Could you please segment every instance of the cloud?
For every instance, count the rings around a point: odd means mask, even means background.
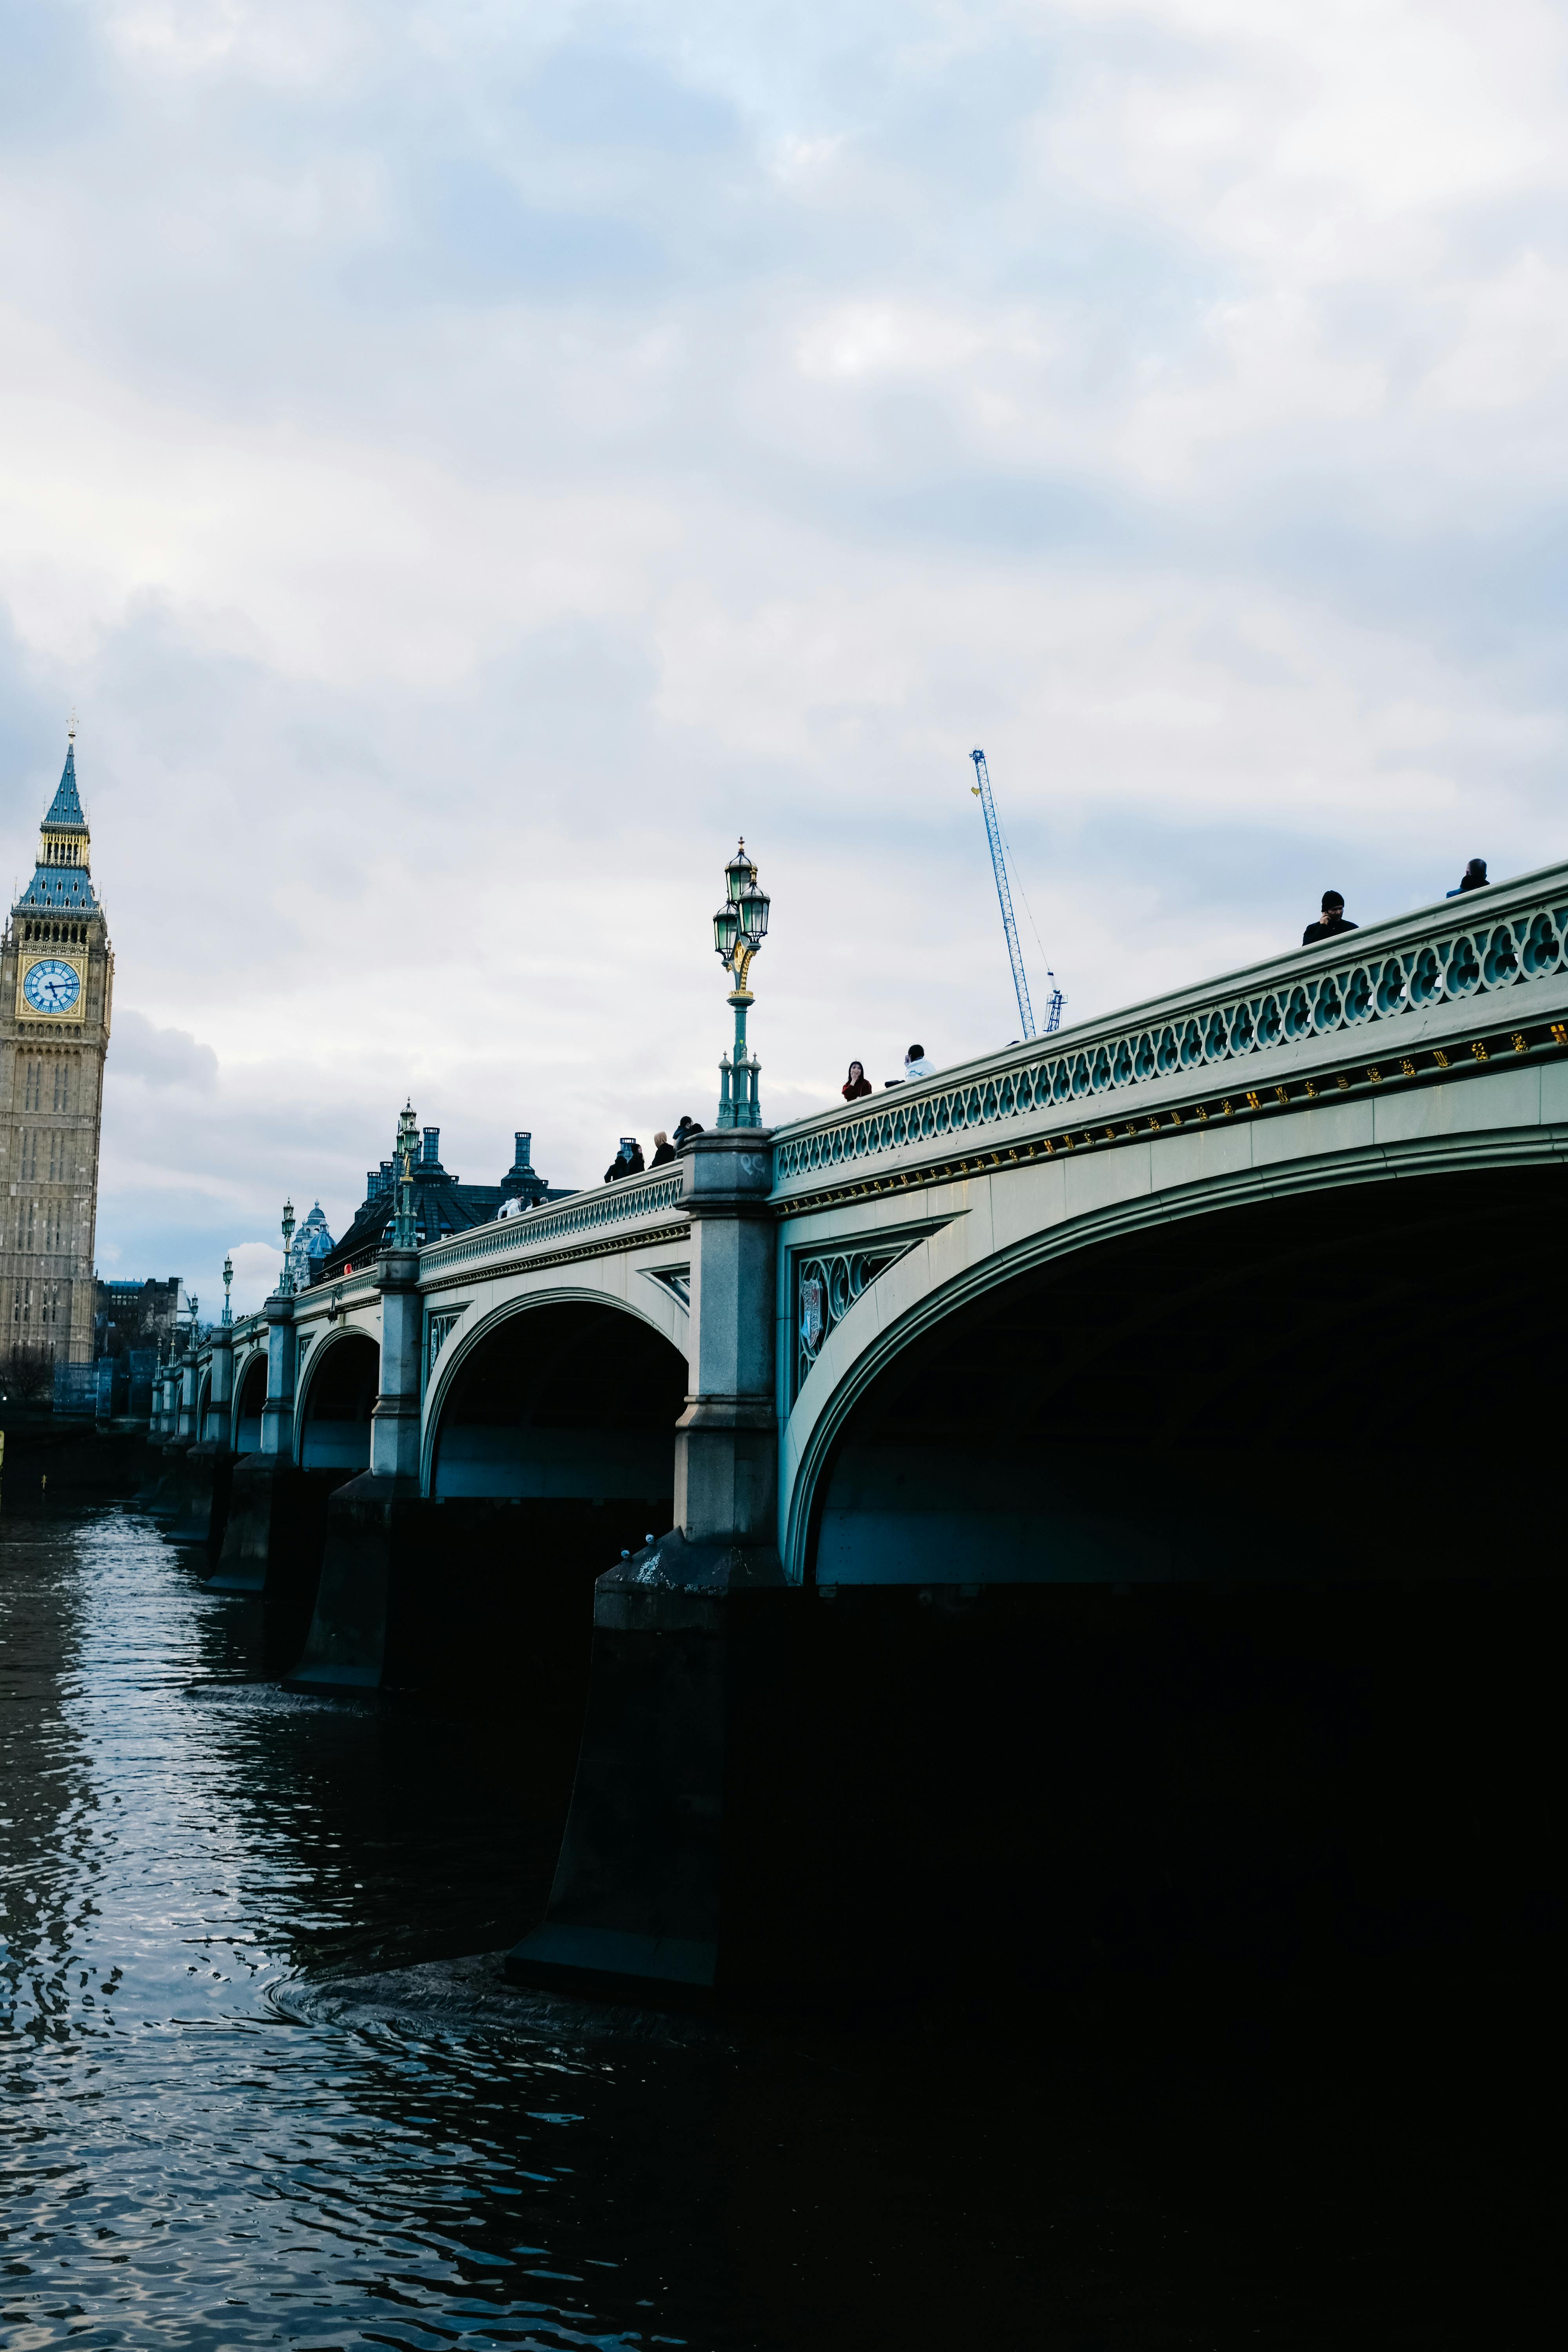
[[[218,1066],[216,1053],[186,1031],[158,1027],[134,1009],[121,1005],[114,1012],[112,1045],[116,1081],[135,1080],[153,1089],[188,1088],[209,1093],[217,1082]]]
[[[0,156],[0,805],[25,875],[72,701],[122,1005],[108,1065],[100,1248],[122,1271],[178,1271],[208,1299],[225,1248],[273,1234],[285,1193],[344,1227],[409,1092],[465,1175],[495,1178],[522,1125],[552,1181],[596,1177],[617,1136],[710,1104],[728,1023],[707,927],[722,858],[743,830],[775,899],[752,1024],[771,1117],[831,1099],[851,1054],[889,1076],[916,1034],[943,1060],[1010,1037],[1016,1016],[966,754],[983,741],[1046,954],[1084,1016],[1293,939],[1330,879],[1364,917],[1447,888],[1472,853],[1506,873],[1559,855],[1568,564],[1568,152],[1562,15],[1532,0],[1500,0],[1486,19],[1449,0],[924,0],[771,10],[583,0],[437,10],[405,0],[88,0],[64,15],[0,10],[0,110],[30,93]]]
[[[230,1296],[235,1314],[241,1315],[256,1312],[266,1297],[275,1290],[282,1270],[283,1259],[281,1247],[256,1241],[234,1243],[228,1254],[235,1273]],[[204,1299],[201,1311],[204,1320],[216,1320],[222,1296],[220,1289],[212,1293],[212,1312]]]

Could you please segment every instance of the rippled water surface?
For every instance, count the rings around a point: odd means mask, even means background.
[[[505,1721],[298,1699],[257,1678],[248,1603],[211,1594],[150,1522],[114,1509],[79,1517],[0,1517],[0,1815],[5,1953],[0,1985],[0,2340],[7,2346],[647,2346],[1145,2347],[1538,2340],[1509,2326],[1550,2231],[1551,2184],[1523,2130],[1533,2096],[1510,2048],[1494,2106],[1458,2080],[1451,2017],[1429,2063],[1379,2082],[1374,2062],[1285,2079],[1267,2046],[1221,2035],[1213,2052],[1117,2021],[868,2018],[828,2032],[669,2024],[540,2004],[436,1964],[505,1947],[541,1904],[556,1838],[510,1774]],[[359,1980],[391,1970],[400,1996],[377,2006]]]

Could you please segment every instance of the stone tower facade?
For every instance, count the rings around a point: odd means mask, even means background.
[[[94,1354],[94,1258],[103,1070],[110,1031],[113,966],[106,920],[90,882],[89,827],[79,793],[72,739],[58,791],[41,824],[35,876],[12,909],[0,945],[0,1356],[18,1348],[39,1350],[63,1363],[89,1363]]]

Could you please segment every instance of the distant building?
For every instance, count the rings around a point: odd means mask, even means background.
[[[155,1348],[163,1353],[183,1313],[188,1308],[180,1276],[164,1279],[95,1281],[95,1356],[116,1356],[131,1350]]]
[[[417,1237],[423,1243],[495,1220],[505,1204],[519,1200],[531,1206],[543,1200],[569,1197],[566,1189],[550,1188],[531,1166],[531,1131],[515,1131],[513,1163],[496,1185],[466,1185],[442,1167],[437,1126],[422,1129],[422,1148],[413,1168],[414,1203]],[[396,1162],[394,1156],[367,1172],[367,1196],[339,1244],[316,1263],[315,1280],[331,1279],[372,1262],[384,1244],[384,1234],[395,1211]]]
[[[97,1301],[93,1272],[103,1066],[110,1033],[113,962],[106,920],[90,882],[89,825],[77,788],[73,728],[58,787],[42,822],[34,877],[12,908],[0,944],[0,1352],[17,1351],[84,1365],[94,1357]]]
[[[290,1246],[289,1262],[297,1291],[308,1288],[319,1276],[318,1268],[331,1254],[333,1244],[321,1204],[317,1200],[310,1213],[300,1223]]]

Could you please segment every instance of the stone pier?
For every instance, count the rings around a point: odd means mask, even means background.
[[[775,1542],[777,1436],[773,1354],[774,1230],[768,1205],[773,1156],[765,1129],[704,1132],[687,1148],[685,1201],[691,1221],[690,1314],[694,1337],[690,1392],[676,1433],[676,1528],[597,1581],[587,1715],[573,1799],[547,1916],[509,1955],[509,1971],[522,1980],[703,1996],[721,1986],[748,1941],[747,1905],[726,1864],[735,1800],[754,1769],[784,1651],[784,1621],[800,1596],[786,1590]]]
[[[421,1500],[419,1481],[422,1339],[418,1252],[393,1249],[379,1260],[382,1313],[379,1393],[372,1415],[370,1470],[339,1486],[328,1502],[321,1571],[308,1635],[289,1680],[300,1687],[363,1691],[380,1688],[388,1666],[388,1638],[396,1596],[414,1588],[421,1560],[429,1549],[430,1505]]]

